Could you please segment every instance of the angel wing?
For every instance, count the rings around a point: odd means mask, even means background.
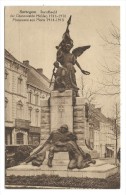
[[[72,52],[76,58],[77,57],[78,57],[83,54],[83,52],[90,48],[91,46],[89,44],[88,46],[84,46],[75,48]]]

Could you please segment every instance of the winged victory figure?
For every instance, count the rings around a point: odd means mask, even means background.
[[[57,52],[56,56],[56,60],[54,63],[53,76],[54,74],[55,79],[54,86],[54,90],[59,90],[57,91],[62,92],[66,90],[72,89],[75,97],[78,96],[78,92],[79,88],[77,87],[76,78],[76,74],[75,76],[76,71],[74,67],[76,64],[83,74],[88,75],[90,74],[90,72],[83,70],[77,60],[78,57],[83,54],[86,50],[90,48],[90,45],[86,46],[84,46],[73,49],[72,54],[70,51],[73,47],[73,41],[70,36],[69,31],[69,26],[71,22],[71,15],[67,23],[67,27],[65,32],[63,35],[61,43],[57,46],[56,45]],[[56,68],[56,72],[55,70]]]

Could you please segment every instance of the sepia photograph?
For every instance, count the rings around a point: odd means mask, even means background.
[[[121,146],[120,137],[121,133],[120,126],[120,6],[4,6],[4,84],[5,130],[4,134],[5,168],[5,188],[8,189],[120,189],[120,182]]]

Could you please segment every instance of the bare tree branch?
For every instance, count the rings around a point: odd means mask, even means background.
[[[99,94],[100,95],[119,95],[120,91],[120,66],[119,68],[120,60],[120,31],[118,27],[116,26],[111,22],[111,27],[109,30],[109,35],[105,35],[102,33],[98,32],[99,35],[103,41],[105,49],[106,48],[113,48],[113,50],[110,50],[109,53],[109,62],[107,62],[108,60],[108,58],[104,57],[104,61],[99,63],[100,64],[100,68],[98,68],[104,75],[102,81],[98,81],[99,84],[105,87],[104,88]]]

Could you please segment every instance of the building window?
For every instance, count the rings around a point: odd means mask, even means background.
[[[37,127],[39,124],[39,109],[36,109],[35,116],[35,123]]]
[[[21,76],[18,78],[17,89],[18,94],[21,94],[22,92],[22,82],[23,80]]]
[[[8,145],[12,144],[12,138],[11,131],[8,131],[5,127],[5,144]]]
[[[9,120],[8,119],[8,100],[9,99],[5,98],[5,121]]]
[[[9,87],[9,83],[8,72],[9,71],[5,70],[5,90],[8,90]]]
[[[29,113],[29,119],[31,122],[32,116],[32,107],[29,107],[28,111]]]
[[[8,145],[7,133],[6,135],[5,133],[5,145]]]
[[[18,119],[22,119],[23,117],[23,105],[21,101],[20,100],[17,104],[17,117]]]
[[[16,143],[22,145],[20,144],[24,144],[24,137],[23,133],[17,133],[16,138]]]
[[[28,102],[31,103],[32,103],[32,94],[31,90],[28,94]]]
[[[35,105],[38,105],[38,94],[36,94],[35,97]]]

